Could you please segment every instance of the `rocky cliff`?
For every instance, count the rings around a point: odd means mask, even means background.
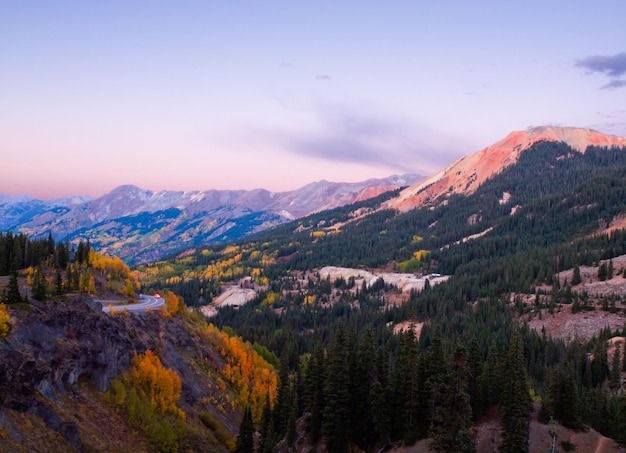
[[[149,443],[136,430],[130,429],[125,420],[104,397],[110,381],[130,365],[132,357],[149,349],[158,353],[164,366],[177,372],[183,384],[179,405],[187,415],[185,423],[193,428],[188,447],[195,451],[225,451],[225,447],[215,443],[213,435],[198,419],[199,410],[211,412],[230,433],[236,433],[239,416],[233,409],[223,408],[218,411],[210,402],[212,384],[204,369],[208,366],[221,367],[219,355],[190,328],[191,319],[187,316],[168,318],[157,312],[138,315],[120,314],[113,316],[102,313],[100,304],[82,296],[70,296],[64,299],[10,308],[12,329],[10,334],[0,342],[0,451],[150,451]]]

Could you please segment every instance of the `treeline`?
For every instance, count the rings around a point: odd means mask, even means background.
[[[118,258],[100,254],[93,250],[89,241],[80,241],[77,246],[72,246],[66,241],[54,242],[51,232],[46,239],[30,239],[27,235],[8,232],[4,234],[0,233],[0,275],[10,275],[9,283],[2,293],[2,301],[9,304],[15,304],[28,301],[28,296],[20,289],[18,277],[23,277],[33,299],[40,300],[72,292],[80,292],[95,294],[97,290],[96,276],[101,275],[106,282],[106,289],[132,297],[139,287],[139,283],[126,264]]]
[[[56,267],[63,268],[68,264],[72,251],[68,242],[63,242],[55,243],[50,232],[46,239],[32,239],[23,233],[15,234],[11,232],[3,233],[0,232],[0,276],[9,275],[15,271],[29,267],[35,267],[45,262],[53,263]],[[79,252],[77,259],[86,259],[85,247],[90,247],[84,243]]]

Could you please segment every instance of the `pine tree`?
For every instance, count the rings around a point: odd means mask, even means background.
[[[483,362],[476,338],[473,338],[470,347],[468,362],[469,377],[468,388],[474,421],[476,420],[482,415],[484,403],[482,393],[482,389],[480,385],[480,377],[482,370],[482,362]]]
[[[437,326],[431,338],[431,344],[426,354],[424,369],[425,374],[427,377],[424,388],[423,400],[426,404],[426,413],[430,428],[434,427],[435,417],[435,412],[443,393],[443,384],[446,377],[447,370],[442,341],[441,328]]]
[[[574,268],[573,272],[572,283],[571,281],[572,286],[575,286],[581,283],[581,279],[580,268],[577,264]]]
[[[23,250],[21,246],[19,237],[15,236],[12,243],[11,260],[9,268],[10,272],[16,272],[23,267]]]
[[[321,433],[323,416],[322,414],[325,404],[324,394],[325,374],[324,351],[322,344],[318,343],[310,360],[304,380],[304,390],[305,408],[311,414],[308,423],[311,444],[315,445],[317,442]]]
[[[621,388],[621,369],[620,365],[621,359],[621,351],[619,347],[615,347],[613,358],[611,366],[610,377],[610,385],[611,389],[616,390]]]
[[[247,407],[245,411],[240,425],[239,432],[236,443],[235,453],[254,453],[254,427],[250,407]]]
[[[8,292],[6,296],[6,304],[16,304],[24,302],[24,300],[20,294],[18,280],[17,271],[13,271],[10,277],[8,287]]]
[[[297,397],[293,397],[292,402],[291,408],[288,420],[287,427],[287,432],[286,436],[287,442],[290,447],[293,447],[295,443],[297,434],[296,429],[296,423],[298,414],[298,410]]]
[[[526,364],[521,333],[516,329],[510,340],[508,353],[506,359],[506,367],[501,399],[501,406],[503,433],[503,439],[499,451],[503,453],[520,453],[528,451],[527,439],[528,421],[530,402],[526,372]]]
[[[271,449],[273,439],[272,438],[271,428],[272,422],[271,418],[272,416],[271,405],[269,395],[269,391],[266,396],[266,399],[261,418],[260,426],[260,430],[261,438],[259,444],[259,451],[262,452],[269,446]]]
[[[56,247],[55,252],[55,257],[56,267],[59,269],[65,269],[69,261],[69,253],[68,244],[61,242],[59,242]]]
[[[611,425],[612,430],[615,440],[621,444],[626,444],[626,394],[622,394],[617,398],[616,405],[616,410],[614,416],[611,421],[612,427]]]
[[[349,390],[350,380],[348,369],[349,357],[347,338],[342,324],[340,324],[334,338],[328,354],[328,363],[325,387],[325,404],[323,415],[322,431],[326,438],[328,447],[330,453],[344,453],[348,448],[350,433],[350,394]]]
[[[374,334],[370,325],[365,330],[365,331],[359,343],[355,361],[351,373],[351,405],[354,409],[352,415],[352,438],[361,448],[366,449],[368,445],[372,443],[376,435],[370,410],[369,396],[371,383],[377,378],[378,374],[375,362],[375,353]]]
[[[32,297],[38,301],[42,301],[46,299],[47,293],[47,284],[43,270],[40,265],[34,272],[32,288]]]
[[[565,426],[569,428],[576,429],[581,427],[581,423],[579,414],[578,395],[572,367],[565,361],[558,369],[553,387],[557,389],[552,391],[557,394],[553,396],[554,413],[554,417]]]
[[[469,377],[468,362],[465,349],[457,347],[452,360],[452,367],[442,384],[442,391],[440,402],[436,408],[432,447],[439,452],[456,452],[470,453],[476,451],[473,435],[469,432],[472,421],[472,412],[470,402],[470,397],[467,391]]]
[[[50,230],[48,235],[47,242],[47,252],[49,256],[53,256],[55,251],[55,243]]]
[[[285,346],[281,355],[279,374],[279,383],[278,392],[273,414],[273,429],[274,433],[282,437],[286,434],[288,420],[291,407],[291,387],[289,377],[289,347]]]
[[[385,444],[390,444],[391,442],[389,435],[391,424],[387,402],[386,393],[381,384],[380,381],[376,380],[371,384],[370,395],[369,394],[370,409],[376,433],[377,433],[380,443]]]
[[[61,272],[60,270],[57,270],[55,276],[55,295],[59,295],[63,294],[63,282]]]

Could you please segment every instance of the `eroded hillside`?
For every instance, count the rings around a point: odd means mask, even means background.
[[[275,398],[276,377],[272,367],[259,357],[255,366],[269,381],[253,391],[244,377],[224,374],[224,366],[236,366],[238,354],[257,356],[250,346],[236,339],[228,340],[242,350],[231,350],[223,343],[227,336],[206,325],[202,318],[194,318],[184,313],[167,316],[164,312],[110,315],[102,313],[100,304],[82,296],[67,296],[62,299],[9,307],[12,328],[0,346],[0,451],[171,451],[228,451],[233,448],[243,407],[251,405],[258,420],[269,389]],[[159,409],[159,404],[142,399],[140,389],[133,398],[133,377],[127,370],[133,366],[148,366],[135,361],[145,355],[157,358],[157,367],[180,383],[174,410]],[[241,400],[240,393],[247,395],[246,401]],[[250,380],[256,375],[250,370]]]

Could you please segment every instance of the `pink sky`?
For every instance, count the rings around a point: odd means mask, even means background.
[[[275,191],[292,190],[317,180],[355,181],[407,172],[430,175],[461,157],[498,141],[512,131],[545,124],[594,128],[608,134],[626,135],[624,43],[625,2],[604,0],[575,7],[564,0],[507,4],[491,1],[441,3],[401,1],[392,8],[382,2],[295,3],[239,5],[235,2],[187,2],[183,5],[147,2],[59,2],[0,2],[0,152],[3,157],[0,194],[53,198],[68,195],[98,196],[124,183],[152,190],[267,189]]]

